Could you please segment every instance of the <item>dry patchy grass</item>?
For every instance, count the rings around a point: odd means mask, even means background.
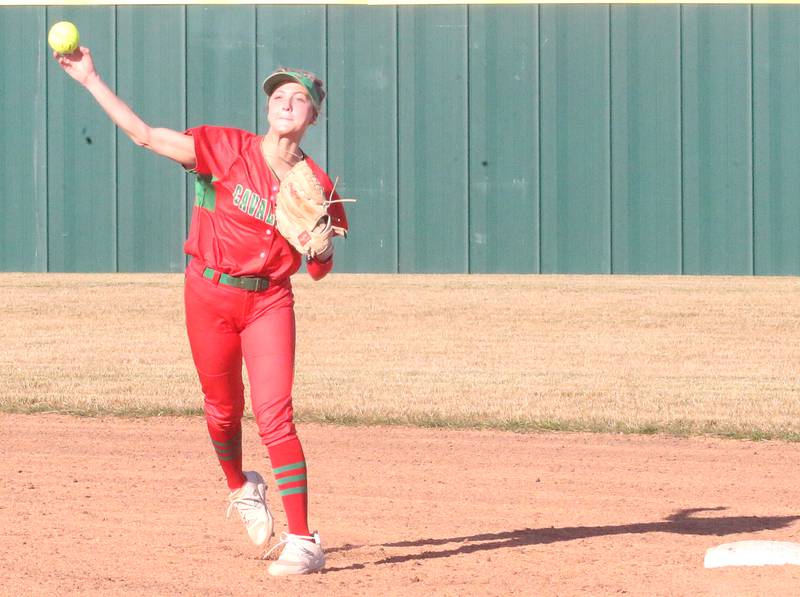
[[[305,276],[295,276],[298,323],[298,347],[295,398],[299,419],[324,421],[494,427],[524,430],[558,429],[719,434],[752,437],[800,438],[800,345],[800,282],[794,278],[458,275],[335,275],[315,284]],[[132,415],[201,412],[201,399],[183,326],[181,274],[0,274],[2,305],[0,410],[13,411],[51,410],[87,414],[108,413]]]

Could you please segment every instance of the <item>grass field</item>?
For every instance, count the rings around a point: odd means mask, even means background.
[[[403,424],[523,430],[570,430],[713,435],[800,440],[800,280],[795,278],[457,275],[333,275],[316,284],[303,274],[295,277],[298,324],[298,346],[294,407],[300,420],[360,424]],[[183,326],[182,274],[10,274],[0,274],[2,352],[0,356],[0,410],[8,412],[52,411],[76,414],[134,416],[201,413],[201,399]]]

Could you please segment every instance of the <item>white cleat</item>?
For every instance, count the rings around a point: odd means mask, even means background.
[[[266,484],[259,473],[245,470],[244,474],[247,480],[243,486],[230,494],[228,498],[230,502],[226,515],[229,518],[234,506],[238,511],[240,516],[245,525],[251,541],[258,546],[264,546],[273,534],[273,519],[266,502]]]
[[[266,554],[265,558],[281,545],[285,546],[278,559],[270,564],[268,571],[273,576],[295,575],[312,573],[322,569],[326,563],[318,532],[314,532],[312,536],[300,536],[283,532],[281,536],[281,540]]]

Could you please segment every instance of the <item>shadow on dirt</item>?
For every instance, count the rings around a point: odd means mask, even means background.
[[[396,548],[424,548],[413,553],[388,557],[369,563],[373,565],[394,564],[417,560],[447,557],[490,550],[560,542],[595,537],[628,534],[663,533],[716,536],[780,529],[800,520],[800,516],[766,516],[697,517],[693,515],[701,512],[724,511],[725,507],[681,509],[662,521],[656,522],[598,526],[556,527],[534,529],[528,528],[496,533],[486,533],[466,536],[443,538],[430,538],[381,544],[371,547]],[[327,572],[365,568],[363,563],[337,568],[328,568]],[[447,549],[435,550],[424,549],[453,543],[461,544]],[[348,545],[326,551],[347,551],[361,547]]]

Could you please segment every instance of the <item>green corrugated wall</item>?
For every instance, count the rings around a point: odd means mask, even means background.
[[[337,271],[391,272],[648,273],[798,275],[800,267],[800,5],[593,5],[322,6],[318,5],[0,7],[0,173],[4,182],[0,210],[0,269],[7,271],[180,271],[194,185],[180,167],[140,149],[116,131],[87,93],[65,76],[50,58],[45,36],[50,23],[64,19],[75,21],[105,80],[151,124],[179,129],[203,123],[225,124],[263,132],[266,123],[260,79],[279,64],[316,70],[328,83],[326,116],[311,130],[303,147],[340,180],[341,193],[360,200],[348,209],[353,233],[346,242],[337,241]]]

